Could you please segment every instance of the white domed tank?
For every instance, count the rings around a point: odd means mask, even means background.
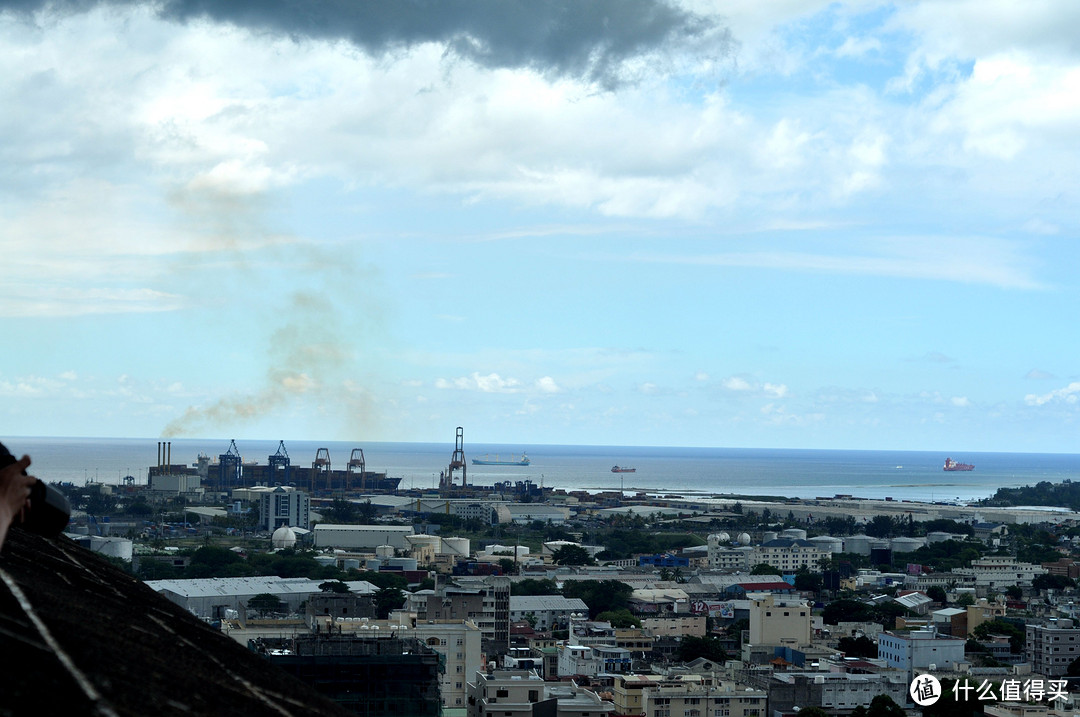
[[[708,547],[713,548],[718,547],[721,543],[721,539],[719,534],[710,534],[707,538],[707,543]]]
[[[751,541],[751,538],[749,534],[745,532],[739,534],[738,538],[738,542],[742,545],[749,545]]]
[[[272,546],[276,549],[286,549],[293,548],[297,541],[297,537],[294,531],[289,526],[280,526],[272,535]]]
[[[722,532],[718,534],[720,542],[725,543],[730,542],[731,538],[727,532]]]
[[[440,547],[442,539],[438,536],[424,534],[406,535],[404,540],[409,544],[414,547],[418,546],[431,547],[437,552]]]
[[[847,553],[869,556],[871,547],[871,538],[863,534],[850,536],[843,539],[843,551]]]
[[[797,528],[789,528],[780,532],[780,537],[790,539],[805,540],[807,536],[807,532],[805,530]]]
[[[442,541],[447,551],[453,554],[468,557],[471,553],[471,543],[470,539],[461,537],[448,537]]]
[[[765,543],[776,540],[778,537],[778,533],[775,531],[765,531],[762,538],[762,542]]]
[[[912,552],[924,546],[926,539],[910,537],[896,537],[891,539],[890,546],[893,551],[903,553]]]
[[[381,545],[376,547],[375,552],[376,558],[383,559],[393,558],[395,554],[395,550],[393,546],[387,545]]]
[[[843,540],[839,538],[830,536],[816,536],[807,540],[820,549],[828,552],[832,554],[838,554],[843,552]]]

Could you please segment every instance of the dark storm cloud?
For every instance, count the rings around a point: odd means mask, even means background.
[[[426,42],[445,43],[449,52],[489,67],[523,67],[591,80],[607,86],[617,85],[624,61],[666,47],[678,47],[702,38],[715,29],[713,21],[682,10],[660,0],[320,0],[165,0],[157,4],[161,16],[181,22],[204,18],[253,30],[303,39],[345,40],[376,55]],[[82,11],[96,4],[91,0],[61,0],[53,3],[28,0],[0,0],[0,8],[26,12],[44,8],[55,12]],[[114,6],[136,4],[125,0],[104,1]],[[720,33],[720,45],[729,43],[726,33]]]

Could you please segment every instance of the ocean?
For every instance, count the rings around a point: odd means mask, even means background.
[[[1080,454],[968,453],[951,455],[952,459],[976,465],[972,472],[943,472],[946,455],[939,452],[538,445],[465,444],[469,483],[486,485],[497,481],[529,479],[550,488],[598,491],[603,490],[646,491],[651,493],[760,495],[810,498],[849,494],[857,497],[932,502],[965,502],[990,496],[999,488],[1080,479]],[[157,463],[156,439],[101,439],[28,437],[2,439],[14,455],[30,454],[33,474],[48,481],[121,483],[127,474],[145,484],[149,467]],[[284,441],[294,465],[311,465],[318,448],[328,448],[333,466],[344,467],[354,447],[363,449],[367,469],[402,478],[400,488],[437,488],[439,473],[447,467],[454,449],[453,443],[366,443]],[[171,453],[172,463],[193,464],[201,452],[214,457],[229,450],[229,439],[173,439]],[[278,448],[278,440],[237,440],[243,460],[264,463]],[[472,458],[520,456],[524,450],[532,462],[528,467],[471,465]],[[634,473],[611,473],[613,464],[637,469]]]

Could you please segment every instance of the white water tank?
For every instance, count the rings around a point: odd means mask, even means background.
[[[890,540],[890,546],[893,551],[905,553],[914,551],[924,546],[926,542],[924,538],[904,537],[895,537]]]
[[[871,538],[863,534],[845,537],[843,540],[843,552],[860,555],[870,556]]]
[[[393,546],[385,545],[376,546],[375,553],[377,559],[385,559],[394,557],[395,553],[395,550]]]
[[[271,538],[273,548],[278,549],[284,549],[293,548],[297,541],[297,537],[294,531],[289,526],[282,526],[274,531]]]
[[[776,540],[778,537],[778,533],[775,531],[766,531],[763,533],[762,542],[767,543]]]
[[[795,528],[789,528],[780,532],[780,536],[787,539],[805,540],[807,536],[806,530]]]
[[[359,570],[360,568],[360,560],[355,558],[348,558],[343,561],[343,569],[346,570],[354,569]]]
[[[450,537],[442,540],[444,548],[447,552],[454,555],[467,556],[471,555],[471,544],[470,539],[461,537]]]
[[[807,540],[820,549],[826,551],[832,554],[838,554],[843,552],[843,539],[831,536],[816,536]]]
[[[739,534],[738,538],[738,542],[742,545],[749,545],[751,541],[751,537],[748,533],[744,532]]]

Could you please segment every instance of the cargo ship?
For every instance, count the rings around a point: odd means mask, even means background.
[[[972,464],[957,462],[947,457],[943,469],[945,471],[970,471],[974,470],[974,465]]]
[[[472,464],[477,465],[510,466],[526,466],[530,465],[530,460],[524,452],[519,459],[515,459],[513,455],[507,460],[500,460],[497,453],[494,459],[490,459],[487,454],[482,458],[475,458],[471,460]]]
[[[147,480],[152,486],[157,479],[187,476],[209,489],[222,491],[240,487],[288,485],[313,491],[322,490],[351,490],[385,492],[397,491],[401,477],[388,476],[386,472],[366,470],[361,449],[354,449],[352,458],[344,462],[345,468],[332,468],[328,449],[320,449],[311,465],[299,465],[292,463],[282,441],[276,453],[269,456],[265,464],[244,460],[241,456],[234,440],[227,451],[215,459],[201,452],[195,465],[173,464],[171,460],[171,445],[159,442],[158,465],[149,467]],[[169,445],[167,453],[162,445]]]
[[[627,467],[621,467],[616,465],[611,468],[611,472],[616,473],[635,473],[637,468]]]

